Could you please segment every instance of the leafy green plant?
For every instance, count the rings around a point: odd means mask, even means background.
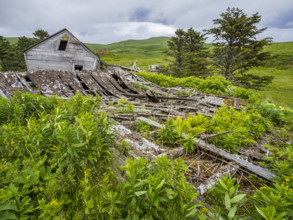
[[[183,86],[187,88],[191,88],[196,91],[214,94],[221,94],[235,96],[241,98],[246,99],[250,98],[253,94],[250,90],[245,89],[234,86],[222,76],[210,76],[205,79],[201,79],[193,76],[188,77],[178,78],[161,74],[156,73],[144,72],[138,72],[137,74],[154,83],[160,86],[165,87],[172,87]],[[178,95],[182,95],[180,92]]]
[[[141,89],[144,91],[147,91],[149,88],[144,85],[146,84],[142,83],[143,84],[135,82],[133,83],[132,84],[132,85],[134,88]]]
[[[146,122],[144,121],[139,121],[136,126],[135,129],[140,132],[148,132],[153,130],[153,127]]]
[[[132,103],[128,103],[128,101],[129,100],[125,99],[122,98],[118,100],[117,106],[122,113],[133,113],[135,108],[135,105]]]
[[[293,208],[292,204],[293,200],[293,191],[290,185],[290,183],[292,187],[293,182],[291,177],[287,177],[284,179],[284,183],[274,183],[273,187],[265,186],[260,188],[252,197],[252,201],[256,209],[256,211],[251,215],[256,218],[262,217],[265,219],[283,219],[284,216],[291,217],[292,219],[293,215],[292,212]]]
[[[181,136],[180,135],[175,129],[175,125],[173,124],[173,120],[170,118],[168,118],[163,128],[159,129],[158,132],[157,136],[157,140],[164,145],[170,146],[174,146],[180,139]]]
[[[240,208],[243,203],[246,199],[246,194],[238,194],[237,191],[239,187],[239,184],[235,184],[235,178],[231,178],[227,175],[224,175],[223,177],[218,180],[216,184],[217,186],[211,188],[208,193],[207,200],[215,207],[213,208],[219,212],[217,213],[219,217],[223,217],[226,219],[239,219],[238,215],[237,217],[237,212]]]
[[[197,196],[197,194],[193,188],[187,183],[182,171],[186,171],[187,168],[183,160],[176,160],[173,162],[165,156],[162,157],[158,157],[151,166],[149,164],[146,159],[128,159],[122,168],[126,173],[126,181],[123,185],[125,202],[127,212],[125,214],[127,218],[134,218],[138,219],[140,218],[153,219],[157,218],[168,219],[184,219],[189,217],[196,216],[199,212],[198,208],[202,205],[193,201]]]

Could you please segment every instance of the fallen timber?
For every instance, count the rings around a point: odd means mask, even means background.
[[[198,144],[198,146],[204,150],[206,150],[216,154],[230,161],[234,161],[235,162],[240,166],[252,172],[265,179],[269,180],[275,177],[277,176],[274,174],[269,170],[260,166],[258,166],[242,158],[241,156],[228,152],[223,149],[219,148],[212,144],[207,143],[203,140],[196,138],[194,138],[194,143]],[[144,121],[155,127],[159,128],[163,128],[165,126],[161,124],[150,119],[142,117],[139,117],[136,119]],[[175,151],[178,155],[178,152],[184,152],[184,148],[182,147],[179,149],[175,149]],[[184,135],[183,138],[185,138]]]
[[[195,114],[199,112],[206,116],[210,116],[214,114],[216,109],[223,104],[223,99],[199,93],[188,97],[179,97],[171,93],[167,93],[164,89],[149,83],[153,86],[146,91],[139,88],[133,88],[132,83],[137,82],[139,83],[147,81],[138,76],[131,80],[127,80],[127,72],[115,69],[108,69],[106,70],[78,71],[73,72],[69,71],[45,71],[25,72],[21,73],[15,72],[7,72],[0,74],[0,95],[5,98],[9,99],[14,95],[14,91],[28,92],[33,93],[38,93],[48,97],[55,95],[67,99],[73,96],[76,91],[86,96],[93,95],[98,95],[102,97],[102,103],[117,102],[121,98],[135,101],[139,100],[140,104],[136,104],[136,107],[142,107],[147,106],[146,108],[152,111],[159,116],[160,114],[171,115],[176,115],[184,118],[188,113]],[[136,75],[131,73],[131,76]]]
[[[239,105],[239,100],[230,97],[218,97],[196,92],[189,96],[184,96],[178,97],[176,93],[184,88],[162,88],[152,83],[133,73],[126,72],[118,69],[108,69],[106,70],[100,70],[76,72],[66,71],[40,71],[23,73],[7,72],[0,75],[0,96],[9,99],[13,96],[16,90],[23,92],[39,93],[48,97],[55,95],[67,99],[78,92],[85,96],[94,95],[98,95],[102,98],[101,109],[108,112],[113,120],[118,121],[118,127],[114,127],[117,135],[122,138],[118,140],[127,140],[132,147],[134,157],[145,157],[151,160],[159,156],[166,155],[170,157],[182,156],[185,152],[184,147],[179,147],[172,150],[151,142],[145,138],[138,132],[132,131],[131,124],[135,126],[139,119],[144,118],[150,124],[157,123],[155,127],[159,127],[163,125],[147,118],[153,117],[160,121],[164,121],[169,117],[176,118],[179,116],[184,118],[191,114],[195,114],[200,113],[205,116],[212,117],[220,106],[228,103],[237,110],[244,104]],[[195,138],[204,155],[209,159],[205,160],[215,165],[210,173],[205,173],[204,167],[199,175],[191,175],[191,181],[195,182],[198,187],[200,183],[202,189],[209,188],[209,186],[214,184],[219,177],[226,173],[231,174],[236,170],[255,173],[265,179],[271,179],[274,175],[270,171],[251,163],[244,159],[243,155],[240,156],[232,154],[216,147],[211,146],[201,139],[205,140],[220,135],[234,131],[229,131],[217,134],[202,134]],[[119,111],[118,104],[121,98],[126,99],[136,106],[132,113]],[[133,87],[135,82],[149,86],[147,92],[139,87]],[[217,158],[212,162],[209,160],[213,155],[209,156],[209,152],[217,154]],[[224,165],[223,168],[227,168],[227,172],[221,171],[222,165],[227,163],[231,165],[228,166]],[[226,99],[230,99],[229,102],[225,102]],[[195,170],[191,167],[192,172]]]

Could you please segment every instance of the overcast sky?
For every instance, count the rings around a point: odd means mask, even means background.
[[[174,35],[174,31],[179,28],[185,29],[192,27],[197,31],[210,28],[213,24],[212,20],[218,18],[221,13],[225,11],[227,7],[237,7],[244,10],[248,15],[259,12],[263,19],[258,27],[269,27],[260,37],[272,37],[274,42],[293,41],[293,0],[0,0],[0,35],[7,37],[11,37],[24,36],[31,37],[33,32],[37,29],[43,29],[52,34],[64,28],[68,29],[83,42],[105,44],[131,39],[145,39],[158,36],[170,36]]]

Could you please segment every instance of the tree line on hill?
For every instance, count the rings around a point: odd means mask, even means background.
[[[24,58],[23,51],[27,48],[40,41],[45,39],[50,36],[49,35],[47,31],[40,29],[38,29],[33,33],[34,37],[32,38],[28,38],[24,36],[23,37],[19,37],[16,43],[17,44],[10,44],[10,42],[2,36],[0,36],[0,71],[24,71],[26,70],[26,66]]]
[[[272,82],[273,77],[267,76],[259,76],[251,74],[247,74],[246,71],[253,67],[263,65],[265,61],[269,60],[271,57],[269,53],[263,51],[263,47],[270,44],[272,40],[268,37],[260,40],[255,39],[257,35],[263,32],[267,28],[257,28],[256,24],[260,22],[261,17],[257,12],[249,17],[241,9],[235,8],[228,8],[225,12],[220,15],[220,18],[213,20],[215,27],[208,30],[204,30],[204,34],[197,32],[192,28],[185,31],[181,29],[176,30],[175,35],[168,42],[168,54],[174,59],[168,66],[161,69],[161,72],[178,77],[196,76],[202,78],[209,75],[218,74],[222,75],[229,81],[239,86],[250,88],[258,89]],[[214,38],[211,51],[205,45],[206,35],[212,35]]]

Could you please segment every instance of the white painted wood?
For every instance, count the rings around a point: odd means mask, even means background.
[[[28,71],[47,70],[67,70],[71,71],[74,63],[82,65],[84,70],[92,70],[100,67],[99,58],[95,55],[86,47],[74,36],[70,32],[65,29],[65,30],[51,37],[32,48],[24,52],[24,54],[28,70]],[[65,51],[58,51],[60,41],[66,34],[68,39],[68,44]]]

